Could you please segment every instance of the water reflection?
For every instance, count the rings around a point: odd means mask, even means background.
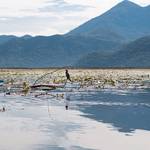
[[[29,149],[34,150],[50,150],[48,149],[57,150],[89,150],[100,149],[104,150],[113,149],[117,150],[136,149],[137,144],[140,149],[150,146],[149,142],[150,132],[150,122],[149,115],[150,117],[150,103],[149,99],[150,93],[143,91],[138,92],[136,91],[101,91],[99,92],[85,92],[81,93],[79,92],[65,93],[67,94],[64,101],[56,99],[51,100],[47,97],[36,98],[32,96],[8,96],[0,95],[0,106],[4,105],[7,109],[7,111],[0,114],[0,119],[1,123],[0,128],[0,133],[4,136],[0,136],[0,145],[1,149],[10,150],[8,149],[23,150]],[[47,103],[49,100],[50,114],[48,114]],[[67,105],[70,107],[67,111],[65,107]],[[135,129],[143,129],[148,131],[138,130]],[[136,132],[134,134],[130,133],[134,131]],[[121,146],[117,144],[121,142]]]
[[[104,123],[109,123],[113,125],[118,131],[123,132],[132,132],[136,130],[137,129],[149,130],[150,132],[150,101],[149,96],[150,98],[150,93],[145,91],[141,92],[134,91],[128,92],[125,94],[123,94],[115,92],[110,92],[106,91],[108,92],[101,92],[81,94],[76,95],[72,95],[72,100],[76,101],[75,102],[84,113],[86,113],[84,116],[100,121]]]

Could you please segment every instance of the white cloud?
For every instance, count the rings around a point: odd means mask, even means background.
[[[40,34],[45,35],[49,35],[68,32],[70,30],[90,19],[103,13],[118,3],[122,1],[123,0],[0,0],[0,34],[12,34],[12,33],[17,35],[26,34],[38,35]],[[131,0],[134,2],[139,4],[143,6],[150,4],[150,0]]]

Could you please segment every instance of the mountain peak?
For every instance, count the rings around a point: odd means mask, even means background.
[[[120,7],[118,6],[123,7],[136,7],[140,8],[141,6],[135,3],[128,0],[124,0],[117,5],[114,7]]]
[[[24,39],[28,39],[33,37],[32,36],[27,34],[21,37]]]
[[[114,16],[119,15],[117,14],[123,13],[123,15],[128,14],[128,15],[133,14],[135,14],[135,12],[142,12],[140,11],[144,8],[143,7],[135,3],[128,0],[123,0],[123,1],[119,3],[113,7],[105,13],[104,14],[104,15],[109,14],[110,16],[110,14]]]

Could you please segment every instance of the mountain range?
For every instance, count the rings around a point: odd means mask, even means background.
[[[132,2],[125,0],[109,10],[105,13],[97,17],[92,19],[78,27],[67,33],[63,35],[43,36],[39,36],[33,37],[29,35],[26,35],[22,37],[10,36],[4,35],[0,36],[0,67],[6,68],[17,67],[35,68],[44,67],[62,67],[66,66],[87,67],[150,67],[149,55],[150,41],[150,29],[149,31],[150,23],[150,6],[142,7]]]
[[[41,36],[40,36],[28,38],[21,37],[23,38],[14,38],[2,44],[0,44],[0,67],[30,67],[32,68],[37,67],[35,68],[42,67],[54,67],[71,66],[76,63],[77,60],[88,53],[101,50],[102,51],[115,51],[121,45],[118,43],[113,41],[109,41],[87,37],[71,36],[56,35],[52,36],[47,36],[49,37]]]

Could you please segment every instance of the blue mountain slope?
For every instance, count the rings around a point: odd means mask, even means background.
[[[6,36],[8,35],[0,35],[0,44],[3,44],[9,41],[10,40],[17,38],[16,36],[10,35]]]
[[[129,44],[123,46],[118,52],[114,53],[104,53],[106,54],[100,53],[91,53],[83,57],[77,62],[75,66],[78,67],[84,67],[88,68],[99,67],[124,67],[143,68],[150,68],[150,36],[146,37],[144,37],[129,43]]]
[[[116,51],[120,45],[116,42],[108,41],[104,40],[87,37],[73,36],[67,36],[67,37],[60,35],[55,35],[53,36],[47,36],[49,37],[40,36],[27,38],[25,37],[12,39],[5,43],[1,45],[0,46],[0,67],[52,67],[56,67],[69,66],[75,63],[80,57],[92,52],[99,51],[99,52],[110,51]]]
[[[125,0],[114,7],[105,13],[97,17],[92,19],[75,29],[68,33],[68,35],[76,35],[93,36],[97,36],[106,38],[106,36],[109,40],[111,36],[117,39],[121,38],[123,40],[132,40],[148,35],[150,35],[150,29],[149,31],[150,23],[150,11],[149,6],[147,7],[142,7],[136,4],[129,1]]]

